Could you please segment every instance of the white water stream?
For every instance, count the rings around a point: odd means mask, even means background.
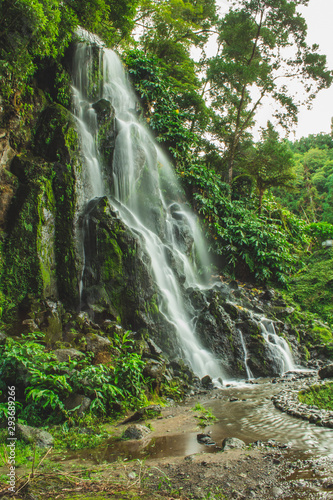
[[[83,154],[85,158],[86,172],[82,175],[86,202],[93,198],[108,195],[111,201],[116,207],[123,222],[141,237],[151,261],[151,268],[162,297],[160,311],[175,329],[185,358],[196,375],[202,377],[208,374],[214,379],[224,376],[222,367],[210,352],[203,348],[191,325],[191,318],[185,309],[178,279],[169,263],[170,254],[180,267],[185,280],[184,286],[200,286],[200,280],[196,271],[196,258],[202,268],[209,260],[194,216],[181,201],[180,189],[169,162],[161,150],[154,142],[147,129],[138,121],[136,113],[137,101],[128,81],[120,59],[113,51],[106,49],[102,50],[103,84],[100,97],[110,101],[114,108],[117,133],[113,157],[112,176],[103,180],[103,172],[98,150],[96,146],[97,124],[96,114],[86,95],[86,88],[90,83],[86,75],[91,69],[92,59],[91,46],[84,44],[79,44],[76,54],[74,76],[74,101],[78,127],[81,137]],[[188,233],[192,251],[184,251],[176,236],[176,230],[179,226],[179,220]],[[145,198],[153,198],[154,211],[145,205]]]
[[[273,321],[266,318],[261,318],[260,323],[261,330],[267,346],[272,356],[274,364],[278,367],[279,374],[289,371],[295,371],[297,368],[293,360],[291,352],[287,341],[283,338],[277,335],[275,329]]]
[[[208,267],[209,261],[205,243],[201,235],[196,218],[183,201],[183,197],[171,165],[146,128],[137,118],[138,104],[119,57],[110,49],[101,49],[99,64],[103,71],[103,84],[100,89],[95,89],[99,98],[110,101],[115,111],[116,137],[113,156],[112,172],[105,172],[97,146],[98,125],[96,112],[87,96],[87,91],[94,83],[89,79],[94,63],[92,46],[81,42],[76,51],[73,80],[74,109],[82,144],[82,152],[85,159],[85,168],[82,173],[82,184],[81,205],[83,209],[91,199],[107,195],[117,210],[121,219],[144,243],[145,249],[150,258],[152,272],[161,294],[160,312],[174,328],[185,359],[197,376],[202,377],[208,374],[214,379],[226,379],[222,364],[203,346],[195,334],[193,324],[195,313],[184,306],[181,288],[193,287],[198,288],[206,286],[205,279],[198,275],[197,268],[204,269]],[[289,348],[285,341],[276,335],[272,322],[261,320],[261,326],[263,335],[274,357],[280,357],[281,373],[294,367]],[[247,377],[252,378],[247,362],[247,354],[244,340],[241,334]],[[176,273],[170,261],[175,262],[178,269]],[[84,220],[82,233],[87,230]],[[81,278],[80,293],[82,293],[83,280]],[[83,278],[85,259],[83,251]]]

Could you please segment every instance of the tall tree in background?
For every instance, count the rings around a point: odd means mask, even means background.
[[[262,134],[261,141],[256,144],[245,156],[243,169],[246,175],[250,177],[255,181],[258,197],[258,213],[261,214],[263,196],[266,190],[272,187],[279,187],[290,188],[295,177],[293,170],[294,163],[293,158],[293,154],[287,143],[279,140],[278,134],[274,129],[271,123],[269,122],[266,129],[262,130]]]
[[[211,87],[212,106],[220,113],[216,133],[227,146],[228,174],[229,184],[232,180],[235,158],[240,141],[253,124],[256,113],[264,98],[269,96],[278,105],[275,116],[281,125],[286,126],[297,121],[298,105],[305,103],[309,103],[320,89],[329,87],[332,82],[333,73],[326,68],[326,56],[318,54],[318,45],[308,46],[305,41],[307,27],[304,19],[296,10],[297,5],[307,5],[308,0],[236,0],[236,6],[218,22],[218,31],[219,53],[209,61],[208,77]],[[296,81],[300,86],[294,94],[289,83]]]

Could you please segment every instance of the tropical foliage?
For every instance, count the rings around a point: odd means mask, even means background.
[[[74,417],[74,412],[67,409],[65,403],[70,394],[78,393],[88,397],[92,400],[90,411],[101,417],[113,414],[119,410],[121,404],[128,408],[139,404],[145,401],[144,391],[146,382],[143,376],[144,363],[139,355],[131,349],[133,341],[129,337],[127,332],[122,338],[114,337],[113,348],[117,354],[112,362],[107,365],[99,364],[92,364],[92,354],[88,353],[80,359],[70,359],[65,362],[59,362],[53,353],[47,351],[44,345],[43,334],[36,333],[26,336],[22,336],[20,340],[9,338],[4,345],[0,347],[0,390],[5,400],[7,385],[15,380],[17,394],[16,411],[19,420],[33,425],[39,425],[47,423],[59,423]],[[7,410],[6,402],[0,402],[0,411],[3,417]]]

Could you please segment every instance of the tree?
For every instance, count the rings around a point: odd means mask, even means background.
[[[217,56],[210,59],[207,76],[211,86],[212,105],[219,112],[220,121],[217,133],[227,146],[229,184],[232,180],[234,163],[238,146],[247,130],[253,125],[256,113],[265,97],[271,97],[278,106],[275,115],[279,123],[285,127],[297,121],[298,106],[302,103],[310,103],[320,89],[329,87],[333,79],[333,72],[326,68],[326,56],[318,54],[318,45],[308,46],[305,41],[307,29],[305,21],[296,10],[297,5],[307,5],[308,0],[236,0],[236,8],[228,13],[218,24],[218,33],[219,51]],[[287,79],[298,82],[300,86],[294,94],[287,84]],[[305,96],[297,102],[296,96]]]
[[[268,122],[267,129],[262,131],[262,140],[258,143],[245,155],[243,168],[245,175],[254,179],[258,194],[258,213],[261,214],[262,202],[263,196],[266,190],[272,187],[278,187],[291,188],[291,183],[295,177],[293,170],[294,161],[293,160],[293,154],[289,147],[285,142],[281,142],[277,133],[273,128],[272,124]]]
[[[136,21],[136,25],[142,29],[142,34],[140,38],[140,44],[145,52],[157,56],[168,68],[169,74],[174,80],[176,86],[182,85],[182,90],[199,87],[199,82],[197,78],[195,64],[191,57],[190,50],[192,46],[202,47],[207,40],[212,26],[217,21],[215,0],[141,0]]]

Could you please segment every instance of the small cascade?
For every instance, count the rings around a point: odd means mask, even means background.
[[[248,363],[249,355],[247,351],[243,336],[241,330],[238,330],[241,342],[242,347],[244,352],[244,363],[246,370],[248,380],[250,380],[254,378],[254,377],[249,367],[248,368]]]
[[[260,323],[261,330],[264,340],[265,338],[266,345],[270,352],[273,364],[277,371],[280,375],[288,371],[293,371],[297,369],[294,363],[290,349],[287,341],[283,338],[277,335],[275,329],[273,321],[266,318],[261,318]]]
[[[85,72],[92,74],[92,47],[83,43],[78,46],[74,67],[74,107],[82,143],[82,152],[85,159],[85,167],[82,180],[85,204],[82,209],[83,215],[89,205],[89,201],[106,195],[122,221],[141,241],[149,258],[149,267],[160,292],[159,311],[170,325],[170,331],[176,331],[177,338],[175,343],[180,346],[181,354],[197,376],[202,377],[208,374],[214,379],[225,378],[221,364],[200,342],[195,333],[193,324],[196,312],[191,304],[186,300],[184,291],[190,286],[200,288],[205,280],[204,273],[199,277],[197,269],[203,269],[209,262],[195,216],[186,205],[170,163],[137,116],[137,100],[129,84],[121,61],[112,50],[100,49],[100,63],[103,75],[103,85],[95,90],[94,100],[103,100],[110,102],[114,111],[116,132],[112,162],[107,168],[98,149],[98,122],[92,97],[88,95],[87,86],[93,86]],[[87,224],[83,223],[82,235],[83,247],[87,245]],[[86,259],[83,255],[83,267],[80,288],[80,296],[83,291]]]

